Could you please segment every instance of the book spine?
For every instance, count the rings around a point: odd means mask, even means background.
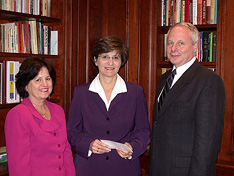
[[[211,11],[211,0],[206,0],[206,24],[210,24],[210,19],[211,13],[210,15]]]
[[[206,24],[206,0],[202,0],[202,24]]]
[[[214,18],[214,24],[217,24],[217,0],[215,0],[215,5]]]
[[[203,32],[200,32],[200,62],[203,62]]]
[[[210,24],[214,24],[214,20],[215,8],[215,0],[211,0],[211,4],[210,13]]]
[[[176,0],[176,18],[175,22],[178,23],[181,21],[181,0]]]
[[[203,32],[203,62],[205,62],[209,61],[209,46],[210,48],[209,43],[209,32]]]
[[[215,31],[213,34],[213,41],[212,54],[212,61],[215,62],[216,62],[216,49],[217,39],[217,35]]]
[[[193,0],[193,25],[197,25],[197,0]]]
[[[190,22],[190,14],[189,16],[190,12],[190,1],[189,0],[185,0],[185,16],[184,14],[185,18],[184,17],[185,21],[184,19],[185,22]]]
[[[209,36],[210,41],[209,45],[210,43],[210,48],[209,53],[210,51],[209,56],[209,62],[212,62],[213,60],[213,55],[212,57],[213,51],[213,32],[210,32],[210,38]]]

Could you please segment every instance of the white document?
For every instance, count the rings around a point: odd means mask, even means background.
[[[118,149],[123,149],[130,152],[133,152],[128,146],[122,143],[112,141],[108,140],[99,140],[102,142],[108,145],[110,145],[108,146],[112,149],[120,148]]]

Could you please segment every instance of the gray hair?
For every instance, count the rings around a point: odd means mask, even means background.
[[[193,45],[197,43],[198,43],[199,39],[199,32],[197,28],[192,24],[187,22],[179,22],[181,23],[177,23],[173,26],[169,28],[171,29],[169,29],[167,34],[169,34],[172,29],[176,26],[183,26],[187,27],[190,31],[191,33],[191,37],[190,35],[192,42]]]

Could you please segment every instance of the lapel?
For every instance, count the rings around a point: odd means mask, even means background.
[[[174,85],[169,92],[165,98],[162,106],[159,112],[156,113],[158,113],[157,118],[161,118],[160,117],[167,109],[171,104],[183,91],[183,89],[186,84],[190,84],[191,81],[196,73],[196,70],[201,66],[199,62],[196,60],[184,73]],[[161,86],[160,84],[161,89],[159,90],[161,90],[168,76],[167,74],[167,76],[163,82]],[[159,91],[158,91],[157,95],[161,92]],[[169,71],[168,75],[170,73]]]

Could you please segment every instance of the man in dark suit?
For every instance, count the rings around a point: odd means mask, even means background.
[[[156,95],[154,108],[153,127],[150,151],[150,163],[149,176],[211,176],[215,175],[215,164],[219,150],[221,145],[224,116],[225,102],[225,91],[222,79],[214,72],[201,65],[195,57],[198,46],[199,34],[198,30],[192,24],[183,22],[175,25],[168,31],[167,46],[167,56],[169,60],[173,65],[172,69],[161,76]],[[172,70],[176,69],[175,74],[171,76]],[[169,90],[165,90],[169,84]]]

